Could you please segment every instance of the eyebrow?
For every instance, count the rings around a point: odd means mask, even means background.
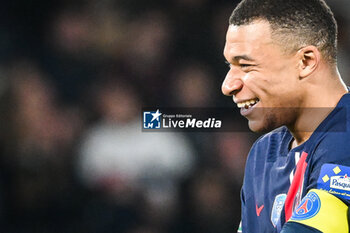
[[[255,60],[247,55],[240,55],[238,56],[234,56],[233,59],[234,60],[238,61],[241,60],[253,61]]]

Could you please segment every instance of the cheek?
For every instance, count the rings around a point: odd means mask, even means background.
[[[250,72],[246,74],[245,74],[242,79],[245,85],[251,88],[255,88],[258,87],[260,82],[261,82],[261,78],[259,78],[259,75],[255,72]]]
[[[270,82],[272,81],[266,76],[260,73],[253,71],[248,73],[244,76],[244,82],[247,87],[251,90],[258,95],[262,95],[266,92],[268,92],[268,91],[271,86]]]
[[[298,79],[299,78],[298,71],[292,64],[288,63],[277,67],[273,73],[272,76],[273,74],[274,83],[278,84],[282,86],[286,86],[293,87]]]

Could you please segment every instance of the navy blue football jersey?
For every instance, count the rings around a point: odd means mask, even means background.
[[[249,154],[246,165],[244,181],[241,193],[242,209],[242,220],[241,224],[243,233],[275,233],[280,232],[283,226],[292,216],[293,212],[310,189],[320,189],[332,194],[348,204],[350,199],[350,164],[350,94],[345,94],[335,108],[317,128],[306,142],[290,150],[290,145],[293,139],[291,134],[286,127],[279,128],[261,137],[253,146]]]

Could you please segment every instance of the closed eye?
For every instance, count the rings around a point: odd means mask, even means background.
[[[246,68],[255,66],[257,66],[253,64],[241,63],[237,63],[239,64],[235,64],[237,65],[243,69]],[[229,68],[231,68],[233,64],[232,64],[225,60],[225,62]]]
[[[251,64],[239,64],[239,66],[243,68],[248,67],[253,65]]]

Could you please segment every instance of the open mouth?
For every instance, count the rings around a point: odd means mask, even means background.
[[[253,99],[237,103],[238,108],[244,109],[248,109],[251,108],[259,102],[259,100],[260,99],[257,98]]]

